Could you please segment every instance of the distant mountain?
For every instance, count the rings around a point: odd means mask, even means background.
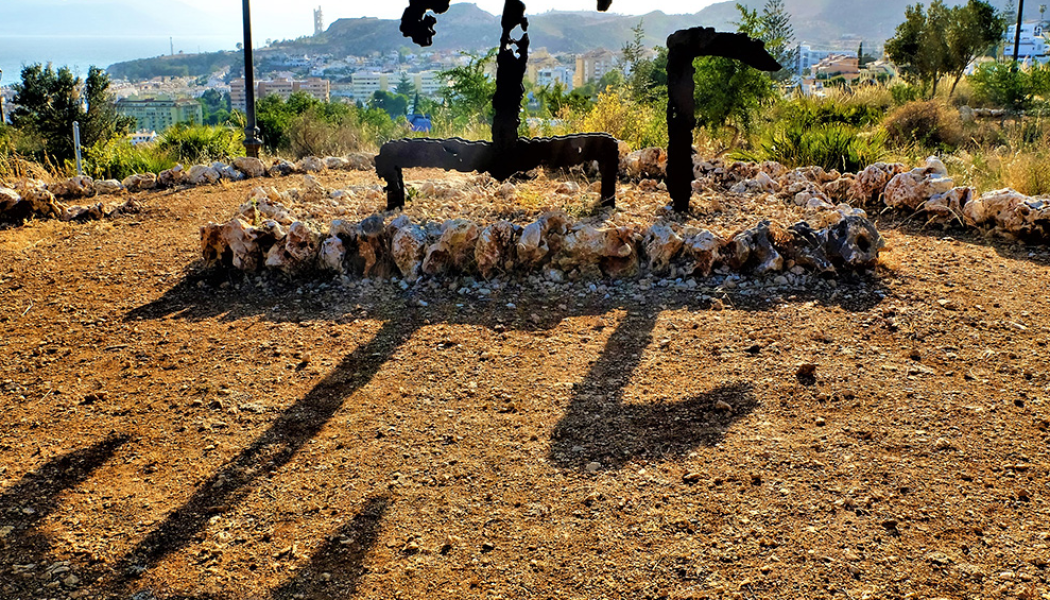
[[[632,38],[631,28],[643,21],[646,45],[664,45],[668,35],[679,29],[698,26],[712,27],[724,31],[734,31],[740,16],[734,0],[708,5],[695,14],[668,15],[658,10],[642,16],[632,16],[585,11],[558,11],[529,15],[531,45],[535,48],[545,47],[552,52],[580,52],[600,47],[619,49]],[[919,0],[786,0],[786,6],[792,18],[796,41],[814,46],[855,50],[858,43],[863,40],[869,49],[882,46],[904,19],[905,8]],[[438,15],[433,48],[439,50],[483,50],[497,46],[500,29],[498,16],[492,15],[471,4],[452,4],[446,14]],[[398,30],[399,21],[368,18],[336,20],[322,37],[338,53],[365,55],[373,51],[385,52],[412,45]],[[740,4],[761,10],[764,0],[743,0]],[[960,0],[947,0],[948,5],[960,4]]]
[[[821,48],[856,50],[857,44],[863,40],[867,49],[881,48],[886,40],[893,36],[898,25],[903,22],[906,7],[920,2],[928,7],[929,2],[918,0],[882,0],[875,2],[868,0],[785,0],[785,7],[791,15],[796,41]],[[736,29],[730,24],[739,19],[735,0],[708,5],[697,14],[707,25],[722,29]],[[761,10],[765,0],[743,0],[739,3],[751,8]],[[1025,13],[1026,18],[1036,18],[1037,7],[1030,7]],[[945,4],[952,6],[964,4],[966,0],[946,0]],[[991,4],[1001,10],[1006,0],[991,0]]]
[[[713,27],[722,31],[734,31],[740,16],[733,0],[711,4],[695,14],[669,15],[657,11],[641,16],[632,16],[585,11],[555,11],[529,15],[529,31],[532,49],[545,48],[551,52],[579,53],[598,48],[618,50],[633,38],[632,28],[642,21],[647,46],[665,45],[668,34],[680,29],[698,26]],[[862,41],[867,51],[878,50],[904,18],[905,7],[917,0],[786,0],[797,42],[823,49],[855,50]],[[327,53],[339,57],[349,55],[366,56],[374,52],[387,53],[405,47],[417,49],[410,40],[400,35],[398,19],[346,18],[335,20],[323,34],[275,44],[270,48],[313,55]],[[445,14],[437,15],[436,33],[432,49],[444,51],[484,51],[497,46],[500,32],[499,18],[469,3],[452,4]],[[129,6],[124,19],[135,22],[143,16],[133,3],[120,0],[95,0],[100,4]],[[120,63],[111,67],[111,72],[130,73],[130,63]],[[742,4],[759,10],[766,0],[742,0]],[[154,60],[135,65],[137,71],[162,64]],[[15,14],[27,12],[24,7],[14,6]],[[960,4],[959,0],[946,0],[949,5]],[[58,4],[57,0],[42,0],[46,3]],[[1033,18],[1037,7],[1027,14]]]

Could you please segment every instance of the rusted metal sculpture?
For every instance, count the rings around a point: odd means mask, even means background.
[[[667,70],[668,84],[668,102],[667,113],[669,141],[666,174],[666,184],[676,212],[688,211],[693,176],[692,153],[692,132],[696,125],[694,93],[694,59],[701,56],[717,56],[735,59],[760,70],[777,71],[783,68],[765,49],[763,42],[749,37],[745,34],[716,32],[713,28],[697,28],[676,31],[667,38],[668,58]]]
[[[402,169],[409,167],[439,167],[447,170],[488,172],[498,180],[505,180],[516,173],[528,171],[542,165],[556,168],[574,166],[597,160],[601,176],[601,197],[603,206],[614,206],[616,181],[619,164],[618,141],[604,132],[545,138],[519,138],[520,112],[524,91],[523,81],[526,70],[529,42],[524,3],[519,0],[505,0],[501,22],[502,32],[497,57],[496,89],[493,99],[494,115],[492,129],[493,142],[467,141],[459,138],[441,139],[400,139],[384,144],[375,160],[377,174],[387,182],[388,210],[404,206],[405,196]],[[441,14],[449,8],[449,0],[412,0],[403,14],[400,31],[420,46],[431,46],[437,20],[430,12]],[[598,10],[605,11],[612,0],[598,0]],[[510,35],[519,26],[523,32],[517,40]]]

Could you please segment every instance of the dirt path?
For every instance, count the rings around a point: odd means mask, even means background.
[[[392,283],[375,286],[196,276],[199,224],[228,217],[252,186],[244,184],[141,196],[145,212],[87,225],[39,222],[0,233],[0,598],[725,598],[1050,598],[1050,372],[1049,251],[969,236],[952,239],[912,224],[880,222],[891,247],[876,277],[816,289],[688,290],[660,286],[511,283],[484,297],[443,289],[403,291]],[[814,377],[797,375],[803,363],[816,364]]]

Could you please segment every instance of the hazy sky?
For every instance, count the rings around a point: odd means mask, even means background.
[[[261,44],[266,38],[292,38],[313,33],[312,8],[321,5],[326,27],[338,18],[364,17],[399,18],[407,4],[407,0],[391,0],[380,2],[368,2],[344,0],[314,0],[308,3],[291,3],[286,0],[251,0],[253,32],[257,42]],[[718,0],[614,0],[610,12],[625,14],[642,14],[657,10],[670,14],[694,13]],[[185,4],[212,15],[222,23],[229,23],[232,33],[242,2],[206,0],[180,0]],[[526,0],[528,14],[535,14],[552,10],[596,10],[596,0]],[[474,0],[475,4],[489,12],[498,15],[502,10],[503,0]]]

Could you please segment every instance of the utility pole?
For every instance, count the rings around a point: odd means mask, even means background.
[[[1015,34],[1013,56],[1012,58],[1013,62],[1013,69],[1016,70],[1017,66],[1022,20],[1024,4],[1024,0],[1019,0]]]
[[[0,125],[6,124],[6,120],[4,108],[4,97],[2,89],[2,86],[0,86]],[[3,72],[0,68],[0,82],[2,82]]]
[[[259,158],[259,151],[262,143],[258,138],[259,130],[256,125],[255,104],[255,92],[253,54],[253,48],[251,34],[250,9],[250,0],[243,0],[244,57],[245,65],[245,74],[244,79],[245,85],[246,121],[244,145],[248,157]]]

